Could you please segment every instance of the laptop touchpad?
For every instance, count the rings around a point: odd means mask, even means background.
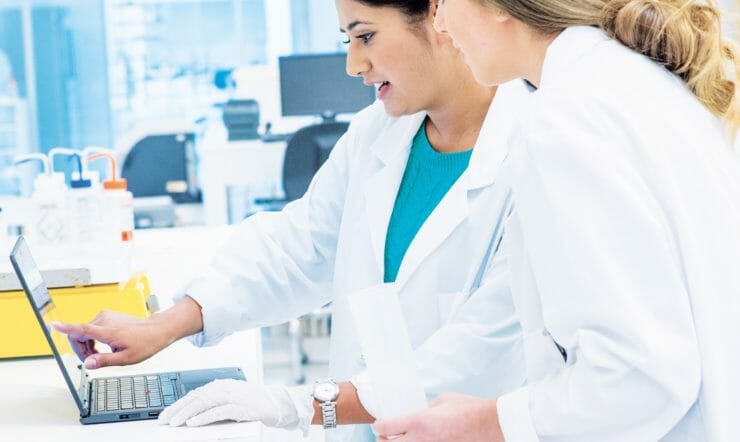
[[[181,394],[183,395],[192,390],[207,384],[216,379],[227,379],[246,380],[241,370],[234,368],[219,368],[217,369],[202,370],[181,372],[180,375],[180,382]]]

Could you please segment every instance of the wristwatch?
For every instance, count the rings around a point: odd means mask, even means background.
[[[320,379],[315,381],[313,389],[313,396],[320,404],[322,410],[323,424],[324,429],[336,428],[336,400],[339,394],[339,388],[335,380],[331,379]]]

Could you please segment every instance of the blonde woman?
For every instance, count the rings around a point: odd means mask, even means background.
[[[736,55],[720,36],[720,14],[710,1],[655,0],[443,0],[437,19],[437,29],[450,35],[481,84],[496,85],[521,76],[533,86],[528,111],[524,112],[511,144],[512,151],[501,171],[512,187],[515,208],[504,230],[505,246],[511,268],[514,299],[524,334],[529,385],[492,400],[447,395],[422,414],[375,424],[381,440],[400,434],[398,441],[418,440],[557,441],[738,441],[740,346],[737,341],[740,331],[740,175],[729,140],[739,126]]]

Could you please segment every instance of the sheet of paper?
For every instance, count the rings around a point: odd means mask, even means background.
[[[383,284],[349,295],[349,304],[355,323],[369,375],[378,404],[379,410],[377,418],[386,418],[404,415],[425,408],[428,404],[419,376],[416,362],[394,284]]]

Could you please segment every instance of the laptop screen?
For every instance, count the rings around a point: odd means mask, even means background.
[[[78,358],[67,343],[67,336],[58,332],[50,326],[51,322],[64,320],[53,302],[40,272],[31,254],[25,239],[21,236],[17,241],[10,256],[13,267],[22,285],[52,351],[62,372],[66,382],[82,414],[86,414],[87,411],[72,380],[73,379],[80,379],[81,371]]]

